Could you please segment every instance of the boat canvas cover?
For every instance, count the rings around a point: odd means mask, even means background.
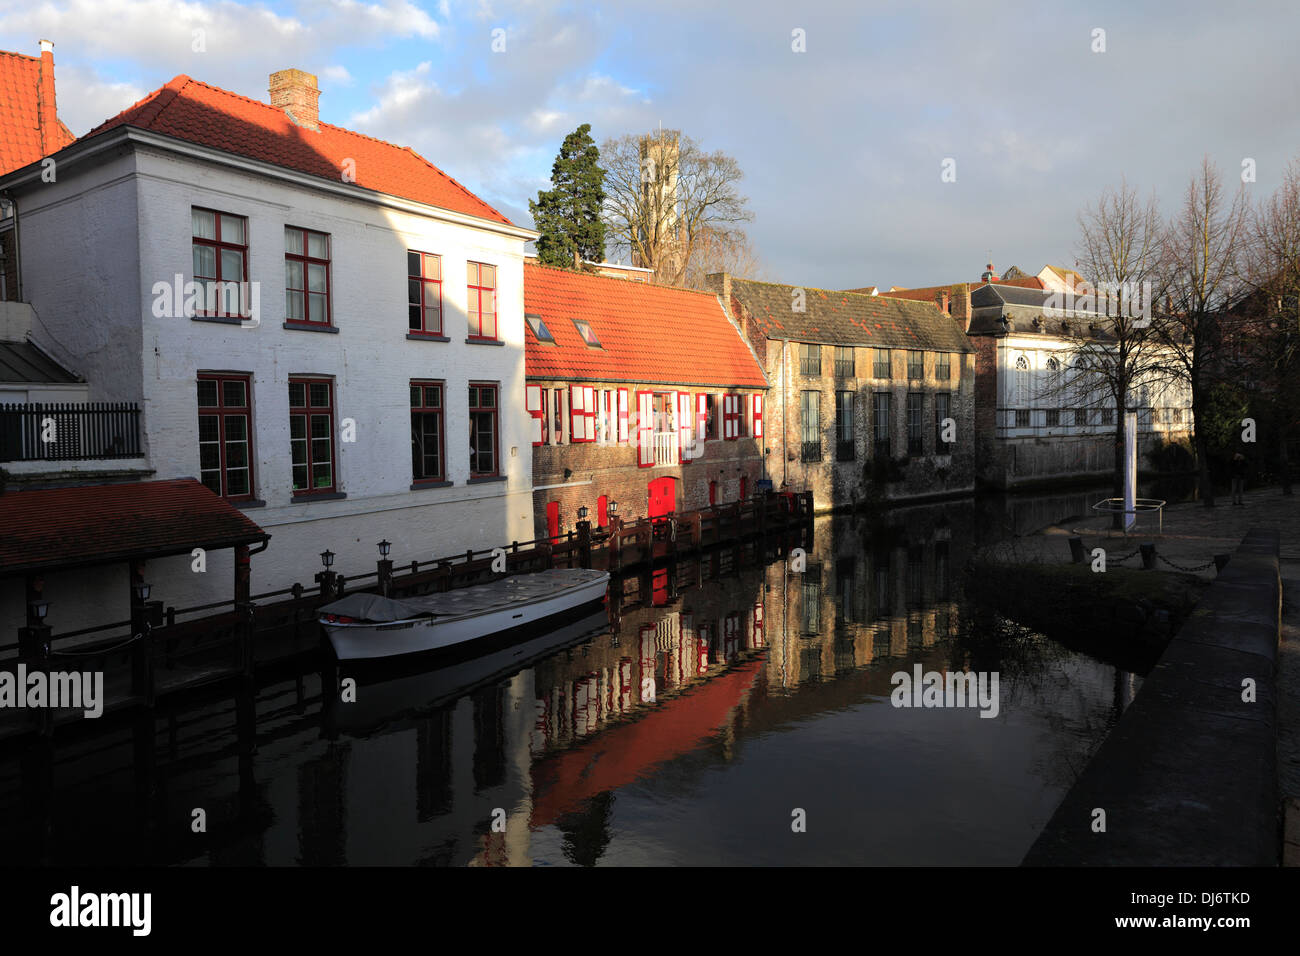
[[[441,593],[397,599],[366,593],[354,593],[320,608],[319,613],[346,616],[362,621],[390,622],[432,615],[440,617],[458,617],[481,613],[508,605],[528,604],[553,597],[569,589],[594,583],[608,578],[607,572],[581,569],[559,569],[531,574],[516,575],[487,583]]]

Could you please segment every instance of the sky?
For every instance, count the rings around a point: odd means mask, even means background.
[[[414,149],[520,224],[531,227],[527,201],[549,185],[550,167],[565,135],[586,121],[597,141],[659,127],[682,129],[704,147],[736,157],[754,218],[748,229],[766,279],[810,287],[917,286],[976,279],[990,257],[1000,273],[1012,264],[1033,275],[1045,264],[1074,265],[1080,211],[1121,180],[1157,198],[1166,215],[1176,210],[1203,156],[1215,161],[1231,186],[1265,198],[1300,151],[1296,110],[1300,68],[1292,50],[1300,18],[1295,0],[1234,3],[927,2],[913,3],[632,0],[602,3],[380,0],[0,0],[0,49],[37,55],[41,38],[54,41],[59,116],[78,136],[180,74],[266,101],[269,73],[294,66],[319,76],[321,119]],[[1254,160],[1255,182],[1240,184],[1245,160]]]

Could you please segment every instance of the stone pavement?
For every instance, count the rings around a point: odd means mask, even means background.
[[[1187,570],[1209,580],[1217,575],[1212,561],[1215,554],[1232,554],[1250,528],[1277,529],[1280,535],[1279,555],[1283,597],[1281,640],[1277,656],[1278,730],[1277,753],[1278,783],[1284,806],[1283,865],[1300,867],[1300,487],[1293,496],[1284,496],[1277,487],[1247,491],[1242,506],[1232,506],[1230,494],[1216,498],[1216,508],[1206,508],[1197,501],[1166,506],[1162,522],[1156,514],[1140,514],[1134,533],[1111,531],[1109,515],[1062,516],[1058,523],[996,545],[986,553],[997,560],[1070,562],[1069,536],[1081,536],[1087,561],[1095,547],[1106,549],[1108,566],[1141,567],[1140,555],[1133,554],[1141,543],[1155,543],[1159,571]]]
[[[1067,538],[1078,534],[1083,540],[1086,557],[1097,547],[1106,549],[1108,564],[1119,563],[1128,568],[1141,568],[1140,555],[1129,556],[1143,543],[1155,543],[1157,553],[1179,567],[1158,559],[1158,570],[1199,569],[1192,572],[1211,580],[1217,574],[1212,563],[1215,554],[1233,552],[1251,527],[1276,528],[1280,533],[1280,559],[1285,577],[1287,563],[1297,566],[1296,573],[1300,577],[1300,488],[1293,496],[1283,496],[1277,487],[1247,492],[1244,506],[1232,506],[1230,496],[1216,497],[1216,508],[1207,508],[1198,502],[1174,504],[1164,508],[1163,521],[1155,514],[1140,514],[1135,531],[1128,534],[1110,529],[1111,515],[1092,514],[1077,516],[1031,534],[1009,539],[989,549],[988,556],[1000,560],[1067,562],[1071,559]]]

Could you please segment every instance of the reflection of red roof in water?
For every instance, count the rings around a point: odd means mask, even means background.
[[[537,827],[553,824],[559,816],[578,809],[580,803],[600,793],[631,783],[659,764],[691,750],[720,727],[754,683],[762,662],[754,659],[694,687],[650,711],[645,717],[611,727],[578,747],[538,761],[533,768],[534,798],[531,825]]]

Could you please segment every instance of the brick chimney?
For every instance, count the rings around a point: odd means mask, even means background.
[[[951,315],[963,332],[968,332],[971,320],[970,286],[966,282],[954,288],[951,311]]]
[[[283,110],[293,123],[303,128],[315,131],[319,131],[319,117],[318,104],[319,92],[316,76],[297,69],[289,69],[272,73],[269,78],[270,104]]]
[[[729,273],[718,273],[708,274],[705,279],[706,287],[710,290],[721,296],[730,308],[731,290],[731,277]]]
[[[42,39],[40,43],[41,59],[39,75],[38,97],[39,107],[39,128],[42,150],[45,155],[55,152],[63,143],[59,133],[59,124],[57,116],[53,51],[53,42]]]
[[[940,311],[946,315],[950,314],[950,298],[949,291],[945,289],[935,293],[936,305]]]

